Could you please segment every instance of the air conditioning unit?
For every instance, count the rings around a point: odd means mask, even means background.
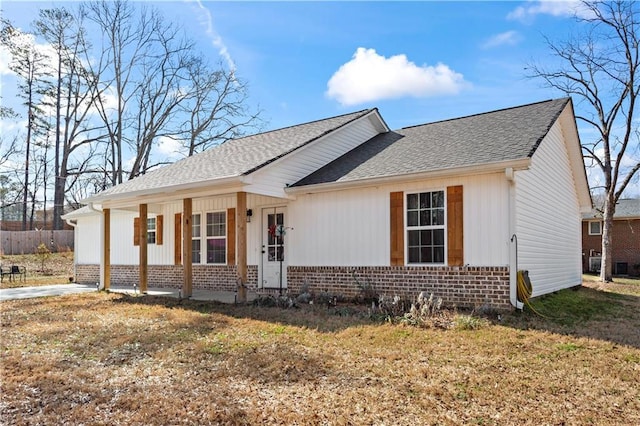
[[[601,256],[594,256],[589,258],[589,271],[598,273],[601,269]]]

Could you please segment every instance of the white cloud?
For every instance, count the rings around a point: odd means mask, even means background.
[[[534,16],[542,14],[558,17],[566,17],[577,16],[581,18],[588,18],[593,17],[593,12],[580,0],[529,0],[525,6],[519,6],[512,11],[507,15],[507,19],[522,21],[532,20]]]
[[[519,6],[507,15],[507,19],[524,21],[532,19],[535,15],[545,14],[557,17],[569,17],[576,16],[584,18],[592,17],[592,12],[579,0],[530,0],[523,6]]]
[[[13,75],[14,73],[9,67],[9,63],[11,59],[11,55],[6,47],[2,46],[0,46],[0,76],[5,75]]]
[[[482,44],[483,49],[488,49],[505,45],[515,45],[520,42],[521,38],[520,34],[516,31],[512,30],[501,33],[495,35],[491,37]]]
[[[184,148],[179,140],[164,136],[158,137],[158,154],[166,160],[175,160],[179,158],[183,158],[185,156],[180,152],[184,151]]]
[[[232,72],[236,70],[236,66],[224,42],[219,34],[214,29],[213,18],[209,10],[202,4],[202,0],[186,0],[189,1],[194,1],[202,13],[199,17],[199,22],[205,26],[205,32],[210,39],[213,46],[217,48],[219,54],[225,61]]]
[[[410,96],[415,97],[424,97],[440,95],[457,94],[467,85],[462,74],[453,71],[447,65],[440,63],[434,66],[419,66],[408,60],[405,54],[393,56],[387,58],[376,53],[374,49],[359,47],[354,54],[351,60],[340,67],[328,81],[326,95],[336,100],[343,105],[353,105],[372,101]]]

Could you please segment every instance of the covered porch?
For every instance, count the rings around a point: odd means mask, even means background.
[[[171,296],[187,298],[222,299],[226,302],[246,302],[255,297],[255,290],[262,285],[262,257],[265,252],[263,237],[267,226],[263,225],[261,212],[265,209],[286,208],[288,197],[278,197],[245,192],[243,187],[233,188],[222,188],[218,187],[196,194],[176,194],[161,196],[136,197],[137,204],[132,205],[131,200],[113,200],[102,202],[100,210],[100,289],[113,290],[123,286],[131,291],[134,283],[138,292],[147,294],[151,291],[161,291]],[[128,265],[112,264],[114,243],[122,248],[129,238],[112,231],[113,213],[118,210],[135,214],[133,229],[134,250]],[[216,241],[207,237],[213,226],[207,222],[212,211],[220,220],[221,224],[214,224],[217,230],[222,230],[220,239]],[[213,259],[209,253],[210,243],[218,244],[215,248],[223,251]],[[122,270],[128,268],[127,280],[118,279]],[[223,280],[225,285],[221,287],[211,284],[212,280]],[[155,227],[144,226],[150,217]],[[136,274],[135,282],[131,282],[131,274]],[[198,223],[194,226],[194,217]]]

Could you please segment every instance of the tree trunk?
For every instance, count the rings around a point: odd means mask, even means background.
[[[612,272],[612,244],[613,216],[615,212],[615,202],[614,195],[609,193],[605,202],[603,215],[602,238],[601,263],[600,280],[603,282],[609,282],[613,281]]]

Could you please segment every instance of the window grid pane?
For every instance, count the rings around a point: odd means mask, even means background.
[[[407,247],[408,263],[445,263],[445,202],[444,191],[435,191],[416,194],[407,194]]]
[[[206,214],[206,263],[213,264],[222,264],[226,263],[226,212],[211,212]]]

